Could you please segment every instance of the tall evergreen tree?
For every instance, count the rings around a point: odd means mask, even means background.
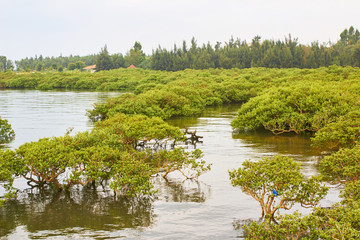
[[[124,58],[125,60],[125,66],[136,65],[134,66],[139,66],[145,59],[145,55],[143,51],[142,52],[142,47],[140,43],[136,41],[132,49],[126,54]]]
[[[111,58],[107,49],[107,45],[105,45],[104,48],[102,48],[99,54],[96,58],[95,65],[96,63],[96,71],[109,70],[113,68],[113,64],[112,63]]]
[[[0,56],[0,71],[6,72],[7,68],[7,60],[6,56]]]

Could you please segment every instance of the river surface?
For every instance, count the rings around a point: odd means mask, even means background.
[[[310,147],[310,139],[305,136],[275,136],[266,133],[248,134],[233,134],[230,122],[235,117],[239,104],[209,109],[200,117],[169,120],[169,123],[181,127],[187,126],[191,130],[196,130],[198,135],[203,136],[203,143],[199,143],[195,146],[203,151],[206,162],[212,164],[212,170],[200,176],[199,181],[185,180],[174,174],[167,183],[160,177],[154,177],[154,183],[159,192],[151,199],[128,200],[114,197],[111,191],[100,188],[96,191],[82,188],[74,189],[67,193],[41,192],[37,188],[29,189],[22,179],[17,179],[16,183],[22,190],[18,195],[18,199],[9,201],[0,210],[0,237],[6,239],[179,239],[242,239],[243,234],[239,226],[251,220],[258,220],[261,216],[261,211],[257,202],[240,190],[231,186],[228,175],[228,170],[240,167],[242,162],[247,159],[257,159],[278,154],[288,155],[301,162],[305,175],[317,174],[316,165],[319,153]],[[93,104],[120,93],[35,91],[4,90],[0,92],[0,116],[9,120],[17,136],[13,142],[1,147],[16,148],[25,142],[34,141],[42,137],[58,136],[63,135],[69,127],[74,128],[73,132],[91,129],[92,125],[86,116],[86,110],[92,108]],[[321,206],[329,206],[338,200],[338,188],[331,188],[327,197],[321,202]],[[311,210],[294,207],[306,214]],[[195,148],[189,145],[189,149]]]

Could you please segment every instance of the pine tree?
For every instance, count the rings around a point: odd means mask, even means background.
[[[96,59],[95,63],[96,65],[96,71],[108,70],[112,69],[112,62],[109,53],[107,49],[107,45],[105,45],[104,48],[102,48],[99,54]]]

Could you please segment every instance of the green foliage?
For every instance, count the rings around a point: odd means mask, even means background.
[[[15,152],[10,150],[6,150],[4,151],[0,149],[0,186],[1,186],[5,189],[5,193],[4,196],[0,196],[0,207],[2,206],[4,202],[11,198],[12,198],[16,197],[16,193],[14,190],[13,185],[14,177],[18,171],[19,167],[14,160]]]
[[[337,150],[340,148],[349,147],[354,147],[359,140],[360,132],[360,110],[355,110],[357,111],[352,111],[347,114],[343,116],[339,117],[337,121],[329,123],[317,132],[312,140],[313,145],[318,147]]]
[[[125,65],[127,67],[131,65],[135,65],[138,68],[145,59],[145,55],[143,51],[142,52],[142,47],[140,43],[136,41],[133,47],[124,57]]]
[[[275,213],[279,209],[290,210],[295,203],[299,203],[304,207],[313,207],[327,194],[327,188],[321,184],[321,179],[315,176],[308,179],[300,172],[301,169],[299,164],[292,159],[288,157],[278,155],[273,158],[267,158],[257,161],[253,161],[247,160],[242,163],[243,167],[229,172],[231,182],[234,187],[239,187],[242,191],[251,196],[257,201],[259,202],[263,214],[269,219],[273,218]],[[279,195],[272,194],[274,189]]]
[[[122,103],[109,110],[108,114],[111,116],[119,112],[127,114],[143,114],[147,116],[157,116],[163,119],[167,119],[174,116],[190,116],[199,114],[203,110],[205,106],[202,102],[199,93],[189,93],[195,95],[188,95],[186,96],[182,93],[176,92],[176,89],[173,88],[165,90],[151,90],[144,93],[140,95],[126,95],[119,97],[123,99]],[[193,101],[189,97],[199,97]],[[185,89],[191,91],[193,90],[187,89]]]
[[[114,69],[122,68],[125,67],[125,62],[124,58],[122,54],[114,54],[112,55],[111,56],[112,64]]]
[[[340,39],[337,43],[328,45],[321,45],[317,42],[314,42],[309,45],[300,44],[296,38],[289,36],[283,40],[265,40],[261,41],[261,37],[255,36],[249,45],[246,41],[231,38],[228,42],[224,42],[223,46],[218,42],[214,47],[209,44],[198,46],[194,37],[191,41],[191,49],[186,48],[186,42],[183,42],[183,48],[178,48],[175,44],[173,48],[169,50],[159,47],[153,51],[151,59],[151,67],[156,70],[177,71],[189,68],[196,69],[221,68],[225,69],[238,68],[263,67],[272,68],[312,68],[327,67],[334,64],[345,66],[358,66],[359,61],[356,44],[360,38],[360,31],[350,27],[349,30],[345,29],[340,35]]]
[[[61,189],[62,187],[59,181],[59,176],[64,173],[67,168],[72,167],[73,154],[73,150],[71,147],[72,143],[72,139],[69,135],[62,137],[45,138],[41,139],[37,142],[26,143],[20,146],[16,151],[16,160],[18,166],[23,166],[18,174],[22,176],[26,179],[36,184],[41,186],[45,184],[55,184],[57,188]]]
[[[354,202],[355,201],[360,202],[360,181],[351,181],[353,182],[349,182],[345,183],[345,187],[341,195],[340,196],[345,199],[342,201],[346,203],[350,202]]]
[[[300,239],[309,233],[309,225],[310,223],[308,218],[306,217],[303,218],[301,214],[296,212],[292,214],[286,214],[278,218],[279,224],[273,224],[267,221],[259,223],[254,221],[248,226],[243,226],[244,230],[246,234],[246,239],[260,240],[272,240],[291,239],[295,240]]]
[[[107,48],[106,44],[104,47],[105,48],[102,48],[99,54],[96,58],[95,65],[96,63],[96,71],[108,70],[112,69],[112,62],[109,54]]]
[[[111,188],[117,191],[121,194],[133,197],[140,194],[145,195],[154,193],[153,186],[150,180],[152,174],[156,173],[154,169],[150,166],[146,162],[149,156],[146,152],[127,152],[122,155],[122,162],[117,162],[111,167],[114,169],[113,174],[113,180],[110,184]]]
[[[325,85],[321,83],[304,81],[292,84],[292,86],[277,87],[272,89],[261,95],[251,99],[239,109],[238,116],[232,123],[233,127],[240,131],[249,130],[255,130],[263,128],[271,131],[276,134],[291,132],[299,133],[304,132],[315,132],[322,128],[328,123],[335,121],[338,117],[342,116],[349,112],[356,105],[355,98],[348,93],[343,94],[339,89],[339,84]]]
[[[243,102],[256,94],[262,82],[257,85],[239,76],[246,74],[236,70],[223,71],[214,73],[208,70],[206,71],[197,71],[189,70],[182,73],[147,72],[147,75],[142,78],[136,88],[136,94],[126,94],[113,99],[109,99],[105,104],[96,104],[95,109],[90,112],[90,117],[94,119],[104,119],[117,113],[134,114],[140,114],[148,116],[157,116],[166,119],[177,116],[192,116],[200,114],[204,110],[206,106],[218,105],[224,103],[239,102]],[[239,77],[234,79],[232,75]]]
[[[5,56],[0,56],[0,72],[10,72],[14,70],[14,66],[12,61],[6,58],[8,57]]]
[[[166,142],[170,142],[174,144],[176,141],[180,141],[184,140],[184,134],[176,127],[171,126],[164,122],[161,118],[155,117],[151,118],[141,115],[126,116],[125,114],[117,114],[109,119],[96,124],[96,127],[102,129],[107,129],[112,132],[116,134],[121,135],[121,142],[126,145],[131,146],[135,149],[148,143],[154,140],[154,148],[162,146]]]
[[[43,65],[40,61],[36,66],[36,71],[43,71],[44,69]]]
[[[303,217],[302,215],[297,212],[289,215],[287,214],[278,218],[279,224],[274,224],[266,221],[261,223],[252,222],[250,226],[244,226],[244,229],[247,235],[247,239],[273,239],[271,240],[289,239],[360,239],[360,224],[359,226],[360,219],[360,207],[359,202],[354,202],[347,205],[336,204],[332,209],[316,209],[309,215]]]
[[[276,224],[268,221],[260,222],[253,222],[248,226],[243,226],[247,239],[330,239],[360,239],[360,188],[359,181],[354,182],[345,183],[345,189],[341,195],[345,199],[338,203],[334,204],[331,208],[315,208],[310,215],[303,216],[297,212],[289,215],[287,214],[277,217]]]
[[[204,160],[200,161],[199,160],[203,156],[201,150],[197,149],[192,152],[187,152],[182,148],[176,148],[172,151],[161,150],[155,154],[155,155],[151,160],[151,165],[155,167],[158,172],[162,172],[165,178],[170,172],[178,171],[184,176],[188,179],[197,178],[203,173],[210,170],[211,165],[207,165]],[[192,171],[186,171],[190,169]]]
[[[9,161],[14,158],[15,153],[13,151],[9,150],[0,150],[0,181],[8,181],[12,179],[13,179],[13,173],[14,175],[13,169],[16,167],[13,165],[13,161]]]
[[[85,65],[93,65],[95,62],[95,57],[97,56],[93,55],[83,56],[84,57],[69,55],[71,56],[66,57],[62,56],[56,57],[36,57],[38,56],[22,59],[20,60],[15,62],[17,67],[17,71],[20,72],[24,71],[29,72],[36,69],[37,64],[41,63],[42,64],[44,69],[55,69],[53,65],[60,66],[68,66],[70,62],[75,63],[79,61],[85,62]]]
[[[340,35],[340,42],[346,45],[352,45],[357,43],[360,39],[360,33],[358,29],[355,30],[353,26],[352,25],[349,29],[345,29]]]
[[[83,61],[77,61],[75,64],[75,68],[81,70],[85,67],[85,62]]]
[[[320,173],[324,176],[326,181],[333,183],[338,183],[345,182],[356,181],[360,180],[360,150],[359,145],[351,149],[341,149],[337,152],[336,152],[329,156],[324,157],[319,164],[319,169]]]
[[[310,217],[313,223],[314,227],[311,227],[312,239],[360,239],[360,202],[353,202],[348,204],[335,204],[332,209],[315,209],[315,210]]]
[[[92,131],[79,133],[72,137],[68,133],[62,137],[43,138],[38,141],[24,144],[14,151],[1,152],[1,166],[0,179],[10,184],[15,176],[21,176],[28,180],[31,184],[39,186],[52,186],[60,190],[67,189],[77,185],[99,184],[103,182],[108,182],[110,187],[118,194],[131,197],[155,193],[150,178],[155,174],[167,169],[167,173],[172,171],[191,172],[186,177],[197,177],[210,168],[202,159],[202,154],[200,150],[189,152],[175,146],[176,141],[185,140],[184,135],[178,128],[169,125],[159,118],[150,118],[138,115],[130,116],[119,114],[112,118],[96,124],[96,126]]]
[[[143,69],[122,69],[107,71],[103,71],[94,73],[74,71],[70,72],[63,72],[64,68],[60,66],[57,72],[29,73],[23,73],[19,74],[13,73],[0,73],[0,88],[24,88],[43,89],[44,85],[48,89],[77,89],[103,90],[107,91],[112,90],[121,90],[132,91],[139,85],[144,84],[148,84],[152,81],[148,79],[148,76],[152,75],[156,72],[141,70]],[[171,77],[166,72],[158,75],[167,81],[171,81],[167,78]]]
[[[76,64],[72,62],[70,62],[67,67],[68,70],[75,70],[76,68]]]
[[[15,133],[11,126],[6,119],[1,119],[1,116],[0,118],[0,144],[8,142],[14,139],[15,135]]]

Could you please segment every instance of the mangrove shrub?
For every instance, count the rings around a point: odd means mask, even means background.
[[[139,115],[129,116],[119,114],[98,124],[92,131],[78,133],[72,137],[68,133],[61,137],[43,138],[37,141],[21,145],[18,149],[1,152],[1,163],[5,166],[1,173],[1,177],[4,181],[11,182],[14,177],[21,176],[28,180],[28,184],[34,186],[52,186],[59,190],[68,189],[77,185],[81,186],[103,184],[107,185],[118,194],[130,197],[154,193],[151,177],[155,174],[162,173],[165,178],[170,172],[179,171],[188,178],[197,177],[210,168],[202,159],[201,150],[187,151],[176,146],[176,142],[185,140],[184,134],[177,128],[169,125],[159,118],[151,118]]]
[[[237,118],[232,121],[232,126],[239,131],[249,130],[266,129],[271,131],[275,134],[293,132],[298,134],[304,132],[314,132],[318,131],[328,123],[336,121],[339,117],[344,115],[350,111],[356,104],[355,97],[349,94],[345,94],[337,89],[338,84],[326,85],[319,83],[312,83],[304,81],[295,83],[291,86],[286,86],[274,88],[259,96],[252,98],[239,109]]]
[[[9,142],[10,141],[15,137],[15,133],[11,126],[6,119],[2,119],[0,116],[0,144],[3,143]]]
[[[319,177],[313,176],[310,178],[306,178],[301,172],[300,165],[291,158],[279,155],[277,155],[272,158],[266,158],[256,161],[247,160],[242,163],[243,167],[229,172],[231,183],[234,187],[238,187],[245,193],[249,195],[259,202],[262,211],[262,215],[268,219],[272,219],[277,210],[282,209],[288,210],[292,208],[295,203],[299,203],[303,207],[315,207],[321,199],[327,194],[327,189],[321,182]]]

